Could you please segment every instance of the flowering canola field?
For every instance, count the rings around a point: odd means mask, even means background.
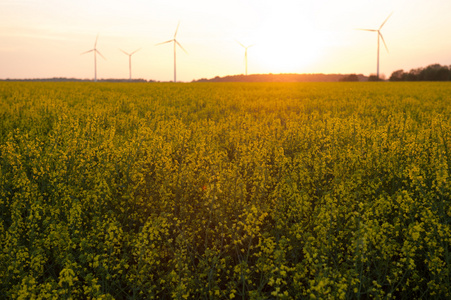
[[[0,299],[388,299],[451,298],[451,181],[451,85],[447,83],[338,83],[252,84],[218,83],[161,84],[0,82]]]

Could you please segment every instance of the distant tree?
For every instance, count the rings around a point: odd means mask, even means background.
[[[438,80],[443,81],[447,81],[451,80],[451,71],[447,66],[443,66],[437,73],[437,76]]]
[[[447,66],[442,66],[439,64],[432,64],[423,69],[420,76],[421,80],[432,81],[444,81],[449,80],[449,70]]]
[[[398,70],[393,72],[390,78],[390,81],[447,81],[451,80],[451,66],[442,66],[439,64],[433,64],[424,68],[420,68],[412,69],[407,73],[402,70]]]
[[[357,82],[359,81],[359,77],[355,74],[352,74],[348,75],[338,80],[341,82]]]
[[[415,69],[411,69],[408,74],[406,78],[407,81],[418,81],[422,80],[421,77],[421,75],[423,68],[419,68]]]
[[[382,80],[376,76],[378,75],[373,75],[375,74],[371,75],[368,77],[368,81],[373,81],[371,82],[380,81]]]
[[[403,81],[405,76],[404,70],[400,69],[401,70],[394,71],[391,75],[389,79],[389,81]]]
[[[451,75],[449,68],[445,66],[443,66],[437,71],[436,76],[436,80],[441,81],[446,81],[450,80],[450,73]]]

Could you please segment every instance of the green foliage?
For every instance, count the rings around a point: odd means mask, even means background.
[[[397,70],[393,72],[389,79],[391,81],[451,81],[451,70],[449,66],[442,66],[439,64],[433,64],[423,68],[411,69],[408,73],[403,70]]]
[[[344,77],[339,80],[341,82],[358,82],[359,80],[359,78],[357,74],[351,74],[349,75],[348,75]]]
[[[451,85],[444,83],[407,83],[223,84],[217,83],[161,84],[1,82],[0,91],[0,298],[25,299],[236,299],[272,299],[449,298],[451,267],[450,239],[451,208],[450,187],[451,143]]]

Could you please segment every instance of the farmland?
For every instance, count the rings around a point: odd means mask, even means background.
[[[451,298],[451,181],[451,83],[196,83],[182,84],[160,83],[74,83],[0,82],[0,298],[31,299],[288,299]]]

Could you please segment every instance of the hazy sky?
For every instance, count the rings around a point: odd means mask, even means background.
[[[107,59],[97,59],[97,78],[128,78],[128,57],[118,49],[128,52],[143,48],[132,56],[132,77],[165,81],[173,80],[173,44],[154,45],[172,39],[178,22],[180,23],[177,39],[189,54],[177,48],[177,79],[182,81],[245,73],[244,50],[237,42],[247,45],[255,45],[248,50],[249,73],[361,73],[367,75],[376,73],[377,33],[354,30],[358,28],[377,29],[389,14],[394,13],[381,30],[389,50],[388,54],[382,44],[380,55],[380,73],[389,76],[394,71],[400,69],[408,70],[436,63],[451,65],[451,0],[445,0],[275,0],[230,0],[226,1],[204,0],[77,0],[0,0],[0,78],[37,78],[60,77],[94,78],[93,53],[79,54],[93,48],[96,35],[99,34],[97,48]]]

